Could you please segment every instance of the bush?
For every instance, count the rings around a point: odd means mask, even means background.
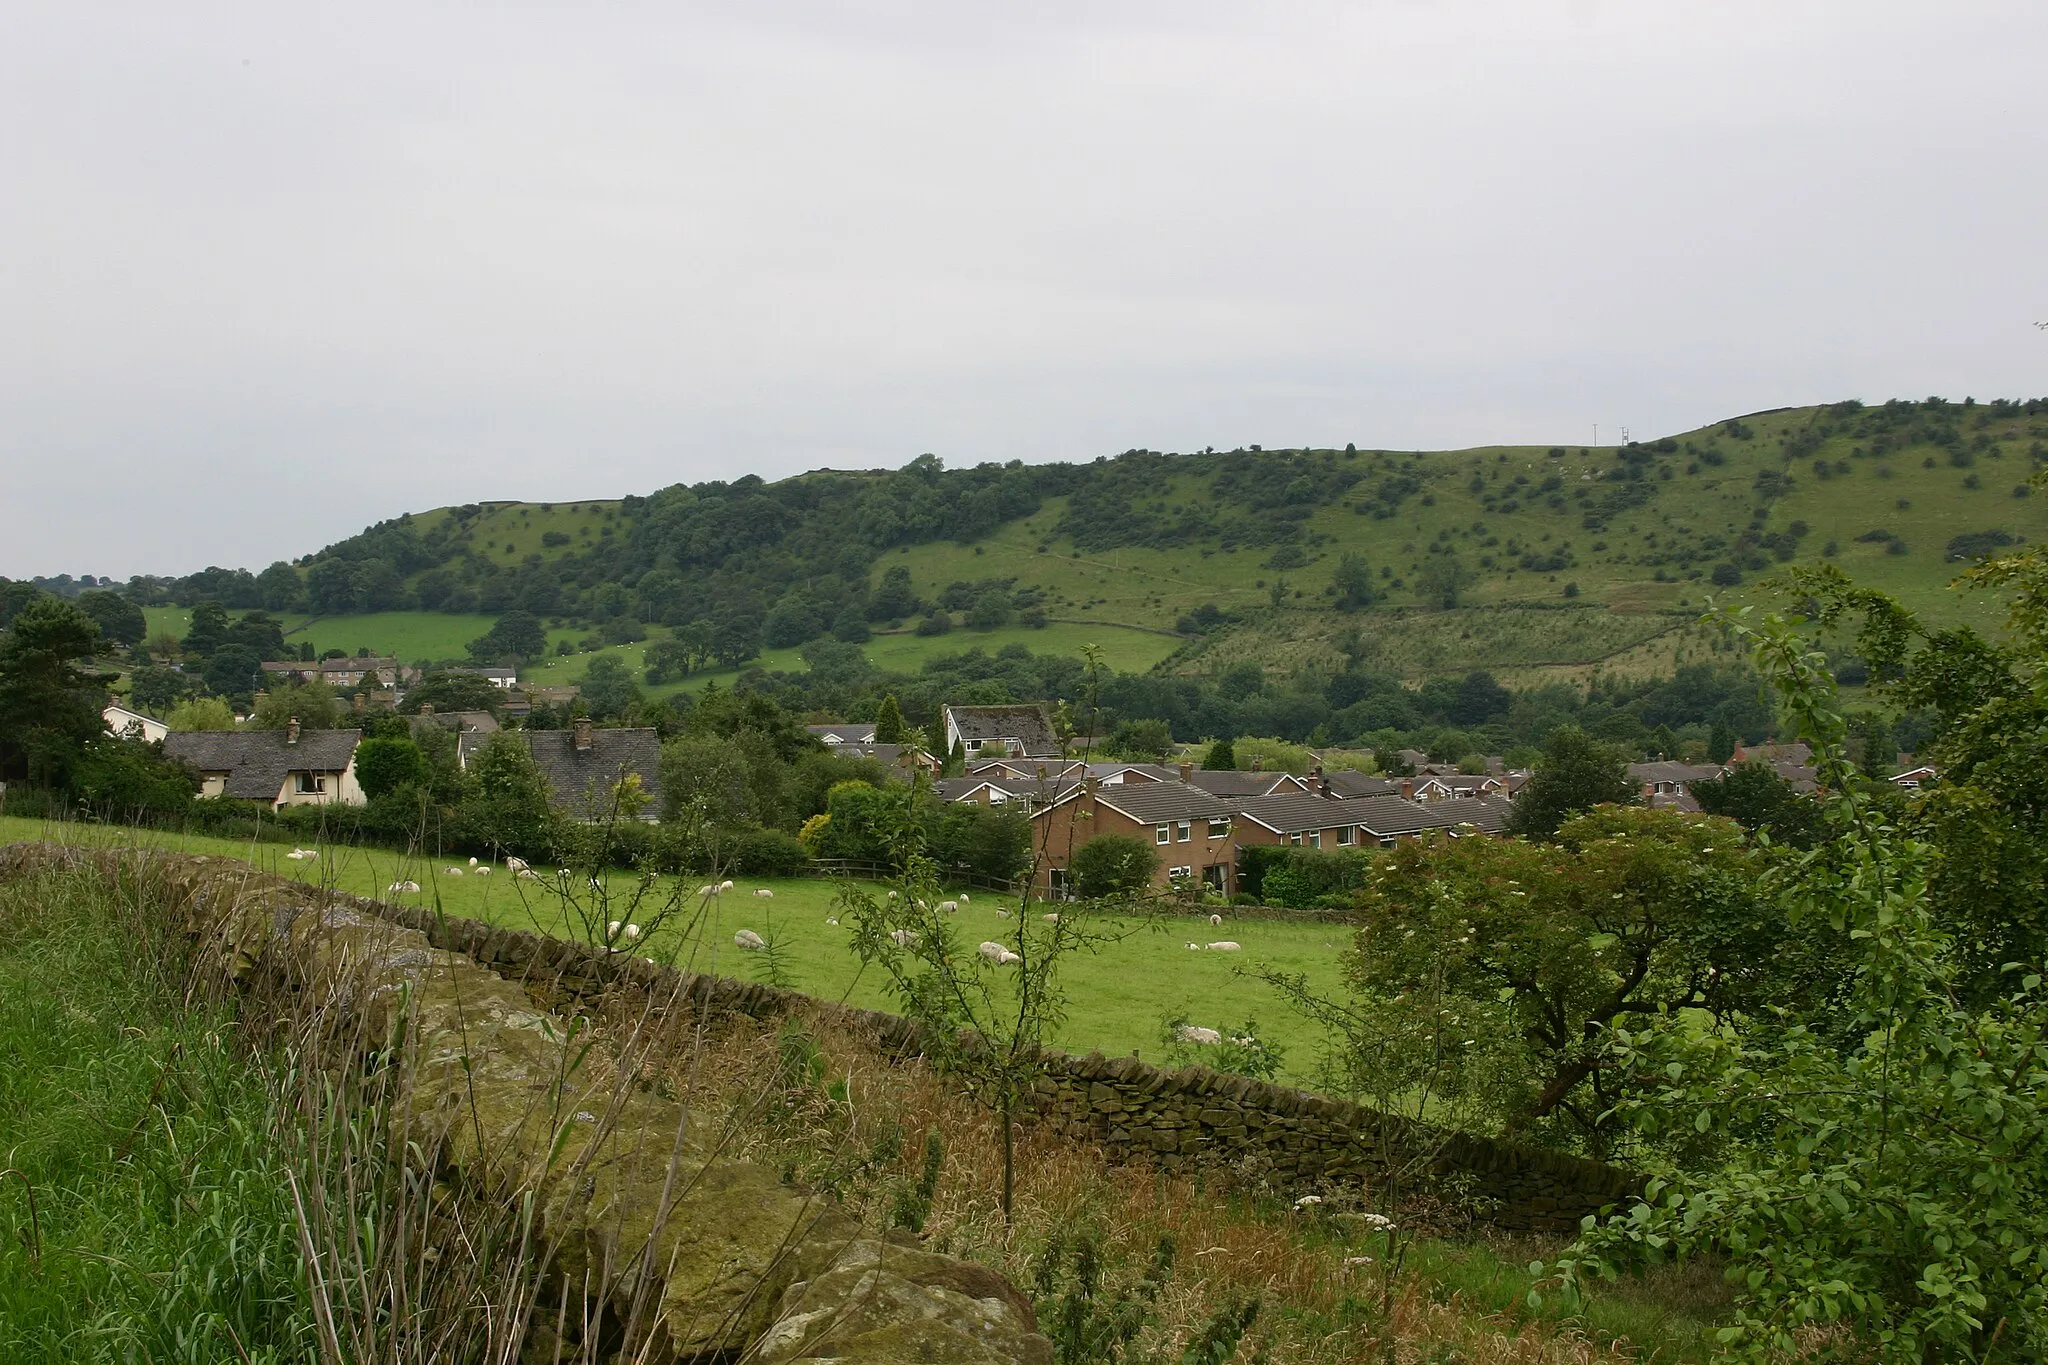
[[[1069,870],[1075,893],[1086,900],[1141,894],[1149,885],[1158,863],[1153,845],[1144,839],[1125,835],[1103,835],[1088,841],[1072,855]]]
[[[750,876],[789,877],[799,875],[809,859],[804,848],[795,836],[784,831],[754,827],[725,832],[716,847],[719,860],[730,872]]]
[[[935,611],[918,622],[914,633],[919,636],[937,636],[949,633],[953,628],[953,621],[947,613],[940,611]]]

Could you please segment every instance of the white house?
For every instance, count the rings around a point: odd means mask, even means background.
[[[161,742],[169,732],[164,721],[118,704],[108,704],[101,714],[109,731],[117,737],[139,739],[146,742]]]

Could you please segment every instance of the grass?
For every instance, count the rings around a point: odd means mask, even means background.
[[[1073,956],[1062,969],[1071,1011],[1057,1043],[1075,1052],[1133,1053],[1153,1062],[1168,1060],[1160,1035],[1164,1021],[1182,1015],[1197,1024],[1225,1029],[1256,1019],[1260,1035],[1283,1053],[1288,1083],[1312,1084],[1321,1037],[1309,1024],[1283,1010],[1273,992],[1249,973],[1261,968],[1304,974],[1320,988],[1340,985],[1340,954],[1350,942],[1343,926],[1227,915],[1224,929],[1215,929],[1204,919],[1173,917],[1121,926],[1127,935],[1096,954]],[[323,846],[317,863],[286,860],[289,845],[71,825],[0,816],[0,843],[48,838],[94,845],[145,840],[173,850],[239,858],[279,875],[372,897],[440,908],[449,914],[555,935],[573,935],[575,927],[559,899],[498,869],[493,877],[475,877],[464,859],[427,859],[376,848]],[[791,988],[819,997],[880,1009],[893,1008],[880,974],[864,974],[849,945],[850,928],[831,925],[837,886],[822,878],[742,879],[734,895],[719,899],[689,932],[648,939],[640,950],[700,971],[756,978],[765,970],[761,956],[734,947],[735,932],[749,928],[777,941]],[[1007,923],[995,911],[1008,903],[990,894],[972,893],[960,913],[960,930],[969,943],[998,936]],[[1227,938],[1243,944],[1240,953],[1189,952],[1184,943]],[[411,881],[421,886],[418,893],[390,892],[391,885]],[[613,894],[623,896],[633,879],[619,872]],[[755,898],[756,888],[774,891],[773,898]],[[662,892],[679,884],[663,878]]]
[[[307,1358],[313,1335],[286,1182],[272,1140],[272,1109],[263,1074],[238,1045],[228,1016],[184,1001],[185,946],[149,908],[93,879],[37,873],[0,886],[0,1122],[0,1327],[0,1359],[11,1361],[281,1361]]]

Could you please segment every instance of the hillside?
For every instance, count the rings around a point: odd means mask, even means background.
[[[800,667],[795,647],[824,632],[859,642],[876,665],[902,671],[937,652],[1015,644],[1067,652],[1088,639],[1110,646],[1116,667],[1207,673],[1246,659],[1281,668],[1350,663],[1415,679],[1484,666],[1512,683],[1601,672],[1646,675],[1711,652],[1714,643],[1689,626],[1710,593],[1743,592],[1781,563],[1831,561],[1943,622],[1969,615],[1973,605],[1949,591],[1958,536],[1997,532],[2018,542],[2048,534],[2048,504],[2027,495],[2026,479],[2048,461],[2048,402],[1926,402],[1779,409],[1624,447],[1497,447],[1435,452],[1360,450],[1133,452],[1083,465],[944,467],[928,455],[897,471],[819,471],[770,484],[750,476],[610,502],[478,504],[407,514],[288,565],[134,582],[130,591],[157,605],[209,597],[286,613],[296,641],[452,659],[499,612],[524,608],[546,621],[556,677],[577,677],[601,644],[638,667],[647,645],[672,635],[689,643],[687,687],[751,666]],[[943,612],[952,634],[909,633]]]

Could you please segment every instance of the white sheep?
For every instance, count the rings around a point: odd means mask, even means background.
[[[317,853],[311,850],[296,848],[284,855],[289,860],[298,861],[318,859]]]
[[[1049,913],[1042,916],[1043,921],[1051,923],[1059,923],[1061,916],[1057,913]]]
[[[899,947],[913,947],[919,942],[919,935],[914,931],[906,929],[898,929],[890,932],[889,938]]]
[[[959,902],[955,900],[947,900],[940,903],[940,909],[946,913],[951,914],[957,914],[959,910]]]
[[[629,940],[637,940],[640,936],[641,930],[639,925],[632,923],[627,923],[624,928],[624,937]]]
[[[772,889],[764,888],[758,888],[752,894],[758,898],[771,899],[775,896]]]
[[[1183,1024],[1178,1026],[1175,1031],[1176,1042],[1191,1044],[1214,1045],[1221,1042],[1221,1033],[1216,1029]]]
[[[838,927],[840,922],[837,917],[827,917],[826,924],[832,927]]]
[[[1195,942],[1187,942],[1185,946],[1188,950],[1195,951],[1201,951],[1202,945]]]
[[[516,874],[524,873],[530,870],[530,865],[520,858],[508,856],[505,861],[506,868]]]
[[[528,867],[516,869],[515,876],[519,879],[536,881],[541,880],[540,874]]]
[[[961,904],[966,904],[971,903],[971,896],[967,893],[961,893],[958,899]]]
[[[463,877],[465,874],[462,868],[455,866],[450,866],[444,869],[444,875],[451,877]]]
[[[475,868],[474,875],[482,877],[487,877],[491,875],[493,870],[489,865],[482,865]]]
[[[702,886],[697,890],[697,895],[701,897],[710,897],[718,894],[718,887],[714,884]]]
[[[751,951],[758,951],[766,949],[768,945],[765,939],[753,930],[743,929],[736,932],[734,939],[735,945],[742,950]]]
[[[1209,951],[1230,952],[1241,951],[1241,944],[1235,941],[1224,940],[1208,943],[1206,946]]]
[[[469,867],[473,869],[479,866],[479,861],[475,856],[471,856],[468,860]]]
[[[899,898],[899,893],[893,889],[887,892],[887,900],[894,901]]]
[[[1213,914],[1208,918],[1212,926],[1220,927],[1224,921],[1220,914]]]
[[[978,945],[977,951],[980,957],[993,965],[1006,965],[1022,961],[1021,957],[1000,943],[990,941],[986,941]]]
[[[720,883],[717,889],[719,894],[729,893],[735,889],[735,883],[730,880],[725,880]]]
[[[1005,909],[998,908],[995,913],[997,917],[1006,919],[1010,918],[1010,912]]]
[[[614,939],[618,937],[623,926],[621,921],[610,921],[607,926],[606,936],[608,940]]]
[[[416,881],[403,880],[394,882],[387,887],[387,893],[416,893],[421,889]]]

